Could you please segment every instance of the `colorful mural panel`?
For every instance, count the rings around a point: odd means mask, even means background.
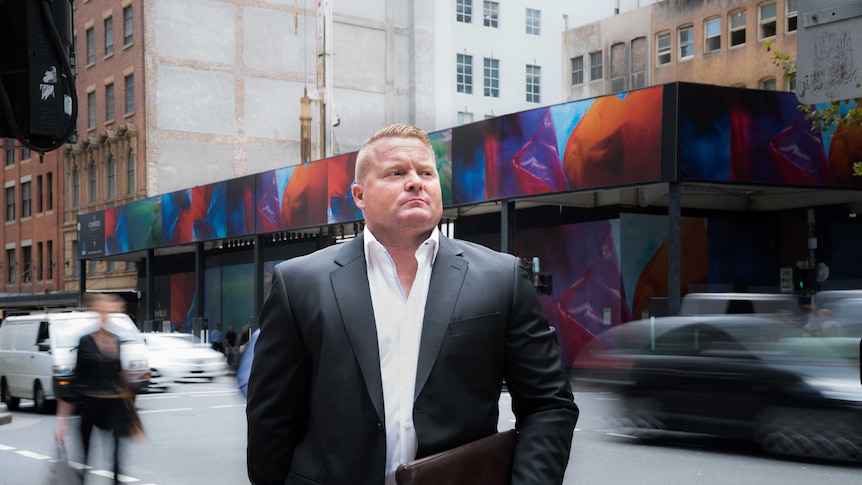
[[[125,253],[130,251],[130,246],[129,213],[130,205],[128,204],[107,209],[104,211],[105,227],[105,253],[108,255],[113,255]]]
[[[226,181],[226,214],[227,236],[242,236],[250,234],[254,234],[256,230],[255,225],[255,176],[248,176]]]
[[[450,129],[427,134],[434,150],[441,187],[443,205],[446,206],[453,204],[452,181],[452,130]]]
[[[164,245],[179,244],[186,242],[198,242],[227,236],[226,213],[227,204],[226,197],[226,182],[220,182],[165,194],[161,198],[162,241]]]
[[[362,212],[356,206],[352,193],[352,188],[355,177],[355,168],[357,152],[353,152],[329,159],[328,168],[328,192],[327,223],[331,224],[356,221],[362,219]]]
[[[773,92],[720,88],[714,86],[681,84],[679,92],[680,154],[681,175],[684,180],[718,181],[821,186],[860,186],[862,181],[852,175],[852,164],[862,153],[862,130],[841,128],[825,133],[815,132],[793,93]]]
[[[129,247],[130,251],[158,247],[162,241],[161,210],[161,198],[148,198],[128,204],[129,238]]]

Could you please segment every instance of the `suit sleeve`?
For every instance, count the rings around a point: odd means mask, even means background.
[[[253,361],[249,378],[247,408],[248,436],[247,463],[249,479],[255,485],[266,485],[283,484],[290,469],[293,453],[305,429],[308,413],[308,390],[310,363],[298,326],[293,314],[284,278],[285,268],[281,264],[273,270],[273,285],[261,311],[260,334],[255,345]]]
[[[536,291],[520,263],[516,261],[513,270],[514,287],[506,340],[505,375],[508,390],[511,396],[518,437],[513,464],[512,485],[540,485],[561,484],[568,462],[574,430],[579,414],[578,407],[574,402],[568,377],[563,365],[561,353],[554,330],[550,327]]]

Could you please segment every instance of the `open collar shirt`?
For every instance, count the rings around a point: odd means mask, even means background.
[[[398,277],[395,264],[385,247],[365,228],[364,244],[367,271],[376,325],[383,389],[386,437],[386,484],[394,484],[394,472],[398,465],[413,460],[416,455],[418,443],[413,421],[413,407],[417,366],[423,322],[432,268],[439,246],[439,232],[437,227],[415,252],[418,268],[409,296],[406,297]]]

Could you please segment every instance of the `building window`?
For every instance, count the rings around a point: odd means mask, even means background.
[[[459,111],[457,114],[457,125],[462,125],[473,122],[473,114],[469,112],[463,111]]]
[[[526,102],[539,103],[541,102],[541,67],[533,65],[526,65]]]
[[[53,211],[53,175],[51,171],[46,174],[46,211]]]
[[[796,78],[792,78],[787,80],[787,90],[790,92],[796,92]]]
[[[95,60],[95,37],[94,28],[86,29],[87,55],[87,64],[89,65],[94,64]]]
[[[91,92],[87,94],[88,112],[88,127],[91,129],[95,128],[96,124],[96,99],[95,92]]]
[[[648,50],[647,42],[645,37],[641,37],[631,40],[631,78],[630,89],[636,89],[646,87],[646,82],[647,58]]]
[[[626,90],[627,54],[625,43],[616,43],[610,47],[610,86],[612,92],[621,92]]]
[[[456,21],[464,23],[472,23],[472,0],[456,0]]]
[[[797,5],[797,0],[787,0],[786,5],[786,30],[788,33],[797,31],[797,18],[798,14]]]
[[[22,161],[31,159],[31,150],[25,147],[21,149],[21,159]]]
[[[132,14],[132,10],[131,6],[123,7],[124,37],[124,45],[130,45],[133,41],[133,31]]]
[[[54,262],[53,253],[53,244],[52,240],[48,240],[46,250],[47,258],[47,266],[46,264],[47,272],[47,279],[52,281],[53,277]]]
[[[772,2],[760,5],[758,9],[759,15],[759,39],[762,40],[768,38],[775,37],[777,28],[776,13],[776,2]]]
[[[486,27],[498,28],[499,14],[499,3],[485,0],[484,2],[483,15],[483,22]]]
[[[31,181],[21,183],[21,200],[22,212],[21,214],[22,218],[30,217],[32,214],[32,208]]]
[[[579,85],[584,83],[584,67],[583,56],[579,56],[571,59],[571,85]]]
[[[36,260],[36,267],[35,265],[36,273],[36,281],[43,281],[43,242],[37,243]]]
[[[526,34],[531,35],[540,35],[541,29],[541,11],[539,10],[527,8],[526,11]]]
[[[14,165],[15,161],[15,153],[13,148],[6,148],[5,153],[5,165],[10,166]],[[9,147],[13,146],[15,140],[6,137],[5,142],[5,146]]]
[[[134,152],[130,149],[127,156],[127,193],[132,194],[136,191],[135,186],[135,157]]]
[[[7,260],[7,283],[12,284],[16,283],[16,252],[14,248],[6,250]]]
[[[105,47],[105,56],[109,56],[113,54],[113,24],[112,17],[104,18],[104,25]]]
[[[719,51],[721,48],[721,18],[714,18],[705,21],[704,31],[705,29],[705,52],[708,53]]]
[[[115,107],[114,90],[114,84],[112,83],[105,86],[105,92],[106,122],[110,122],[114,120],[115,112],[114,105]]]
[[[89,197],[89,202],[96,202],[98,194],[97,187],[97,167],[95,161],[91,160],[88,169],[88,179],[89,183],[88,187]]]
[[[135,108],[134,85],[134,80],[133,75],[129,75],[124,77],[125,83],[125,112],[128,114],[133,113]]]
[[[596,52],[590,53],[590,81],[594,81],[599,80],[603,78],[602,61],[602,54],[601,50]]]
[[[6,197],[6,221],[11,221],[15,220],[16,213],[15,208],[15,186],[5,187]]]
[[[116,195],[116,164],[115,160],[111,154],[108,154],[108,160],[106,166],[107,166],[108,198],[114,198]]]
[[[746,10],[739,10],[729,14],[730,18],[729,26],[730,38],[730,47],[745,44],[746,40]]]
[[[22,246],[23,260],[23,282],[27,283],[32,281],[32,250],[31,246]]]
[[[72,206],[75,207],[79,206],[80,202],[80,174],[78,168],[74,167],[72,170],[71,178],[72,190]]]
[[[760,82],[760,88],[764,90],[773,91],[777,90],[777,86],[776,79],[774,78],[766,78]]]
[[[464,54],[457,54],[456,79],[457,93],[472,94],[472,56]]]
[[[693,57],[694,51],[694,32],[692,26],[679,28],[679,59],[685,59]]]
[[[484,96],[491,97],[499,97],[499,59],[484,58]]]
[[[40,174],[36,179],[36,193],[35,195],[37,207],[36,209],[37,213],[43,213],[43,178]]]

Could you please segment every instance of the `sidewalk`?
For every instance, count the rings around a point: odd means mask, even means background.
[[[0,412],[0,426],[11,423],[12,419],[12,415],[9,413],[4,412]]]

